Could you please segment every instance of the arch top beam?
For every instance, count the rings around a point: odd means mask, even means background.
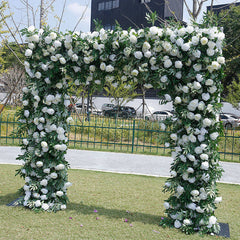
[[[224,39],[224,33],[217,27],[204,28],[199,25],[190,25],[186,27],[173,27],[159,28],[154,26],[149,28],[136,30],[132,29],[126,31],[119,28],[113,31],[102,30],[90,33],[71,33],[59,34],[47,28],[38,30],[31,26],[21,31],[26,38],[28,48],[25,53],[26,58],[25,65],[28,76],[27,85],[23,90],[23,108],[20,114],[20,120],[25,126],[28,131],[28,137],[23,140],[22,149],[23,153],[17,158],[25,162],[24,166],[19,170],[19,174],[25,178],[23,205],[30,208],[51,211],[65,209],[67,200],[67,188],[71,185],[67,179],[68,164],[64,156],[66,152],[68,140],[66,136],[70,119],[66,108],[70,103],[68,92],[70,86],[87,86],[92,89],[102,89],[106,82],[111,83],[117,87],[119,83],[125,82],[126,86],[132,83],[137,83],[146,88],[155,88],[160,90],[160,96],[166,101],[172,101],[175,111],[173,128],[167,143],[173,147],[173,163],[170,170],[172,177],[167,181],[164,189],[172,194],[164,203],[167,217],[160,223],[178,228],[189,234],[198,231],[205,233],[220,231],[214,212],[216,208],[216,203],[221,200],[216,187],[216,180],[220,178],[222,172],[217,151],[217,138],[219,134],[220,125],[217,117],[220,110],[220,103],[221,82],[225,60],[222,54],[222,47]],[[163,130],[167,126],[162,124]]]

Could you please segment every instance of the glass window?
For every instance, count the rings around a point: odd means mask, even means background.
[[[98,11],[100,11],[104,10],[104,2],[100,2],[102,3],[98,3]]]
[[[118,8],[119,6],[119,0],[113,0],[112,4],[112,8]]]
[[[112,1],[108,1],[107,3],[106,1],[105,10],[109,10],[112,9]]]

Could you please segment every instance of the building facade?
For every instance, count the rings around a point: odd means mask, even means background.
[[[208,5],[207,10],[207,11],[211,11],[211,9],[214,13],[218,15],[221,11],[229,9],[233,6],[240,6],[240,2],[236,2],[238,3],[225,4],[215,5],[212,6],[212,10],[210,5],[209,7]]]
[[[169,1],[161,0],[92,0],[91,13],[91,31],[94,31],[94,19],[100,20],[102,24],[105,29],[114,29],[116,20],[120,24],[123,29],[128,29],[129,27],[136,28],[143,28],[149,26],[145,18],[147,13],[149,12],[146,6],[147,5],[152,12],[156,11],[158,15],[161,19],[165,19],[175,16],[178,20],[182,20],[183,16],[183,0],[167,0]],[[157,26],[161,23],[156,23]]]

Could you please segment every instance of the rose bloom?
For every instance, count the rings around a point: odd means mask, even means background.
[[[176,97],[174,103],[176,104],[180,104],[182,101],[180,97]]]
[[[170,95],[169,94],[165,94],[164,97],[167,102],[168,100],[168,102],[172,100]]]
[[[217,132],[213,132],[215,133],[211,133],[210,136],[211,140],[216,140],[219,135],[219,133]]]
[[[184,45],[183,43],[181,47],[183,51],[188,51],[190,48],[190,44],[188,43],[184,43]]]
[[[188,219],[184,219],[183,224],[186,225],[190,225],[191,223],[192,222]]]
[[[198,99],[195,99],[191,101],[188,105],[188,110],[191,111],[195,111],[198,106]]]
[[[204,127],[208,127],[211,126],[212,122],[209,118],[205,118],[203,121],[203,125]]]
[[[174,225],[174,227],[178,229],[179,228],[182,226],[181,222],[179,220],[175,220]]]
[[[168,202],[164,202],[164,205],[165,209],[169,209],[170,207],[169,203]]]
[[[205,37],[203,37],[203,39],[202,37],[200,41],[202,45],[206,45],[208,43],[208,39]]]
[[[171,139],[175,141],[177,140],[177,134],[172,133],[170,136]]]
[[[106,68],[106,72],[113,72],[114,71],[114,67],[111,65],[107,65]]]
[[[137,71],[139,70],[134,69],[131,73],[131,75],[136,76],[137,76],[139,72]]]
[[[206,80],[205,85],[210,86],[214,84],[212,83],[214,83],[212,79],[207,79],[207,82]]]
[[[191,195],[196,197],[197,196],[199,195],[199,191],[197,190],[192,190],[191,193]]]
[[[61,64],[66,64],[66,62],[65,58],[61,57],[60,56],[59,60]]]
[[[208,101],[210,98],[210,94],[208,93],[204,93],[202,94],[202,98],[204,101]]]
[[[133,35],[130,35],[129,39],[131,43],[135,43],[133,44],[137,43],[137,37]]]
[[[194,50],[193,52],[193,56],[196,58],[200,58],[201,54],[201,51],[197,50]]]
[[[195,71],[200,71],[202,69],[202,65],[200,64],[194,64],[193,67]]]
[[[56,195],[60,197],[64,195],[65,194],[61,191],[57,191],[56,194]]]
[[[44,179],[40,181],[40,185],[45,186],[47,186],[48,182],[46,179]]]
[[[220,64],[225,64],[225,58],[223,57],[217,57],[217,62]]]
[[[211,216],[209,219],[209,224],[211,225],[216,224],[217,220],[218,219],[214,216]]]
[[[57,173],[54,172],[50,174],[50,176],[52,179],[56,179],[58,177]]]
[[[136,59],[140,59],[144,56],[143,55],[141,51],[138,51],[134,52],[134,55]]]
[[[32,50],[31,49],[27,49],[25,52],[25,56],[28,57],[32,56]]]
[[[200,169],[204,170],[208,170],[209,168],[209,164],[206,160],[205,162],[202,162]]]
[[[164,67],[167,68],[171,67],[172,65],[172,61],[170,59],[166,59],[164,62]]]
[[[43,162],[41,161],[37,161],[36,164],[37,167],[42,167],[43,166]]]
[[[175,61],[175,68],[179,68],[178,69],[182,68],[183,65],[181,61]]]

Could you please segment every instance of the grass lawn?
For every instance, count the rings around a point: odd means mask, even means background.
[[[175,229],[162,228],[158,226],[161,217],[164,213],[163,202],[168,196],[162,193],[162,188],[165,182],[164,178],[117,174],[78,170],[69,170],[69,179],[73,184],[68,193],[70,201],[66,210],[55,213],[45,213],[47,212],[36,213],[22,207],[9,207],[5,205],[15,199],[19,196],[17,190],[23,186],[23,182],[19,177],[15,177],[15,170],[19,166],[11,165],[0,165],[0,239],[65,239],[89,239],[93,240],[112,239],[121,239],[151,240],[155,239],[166,240],[226,239],[215,236],[201,236],[198,234],[188,236]],[[239,212],[240,206],[240,185],[218,184],[223,201],[216,212],[217,217],[219,222],[229,223],[230,229],[231,239],[240,240],[240,216]]]

